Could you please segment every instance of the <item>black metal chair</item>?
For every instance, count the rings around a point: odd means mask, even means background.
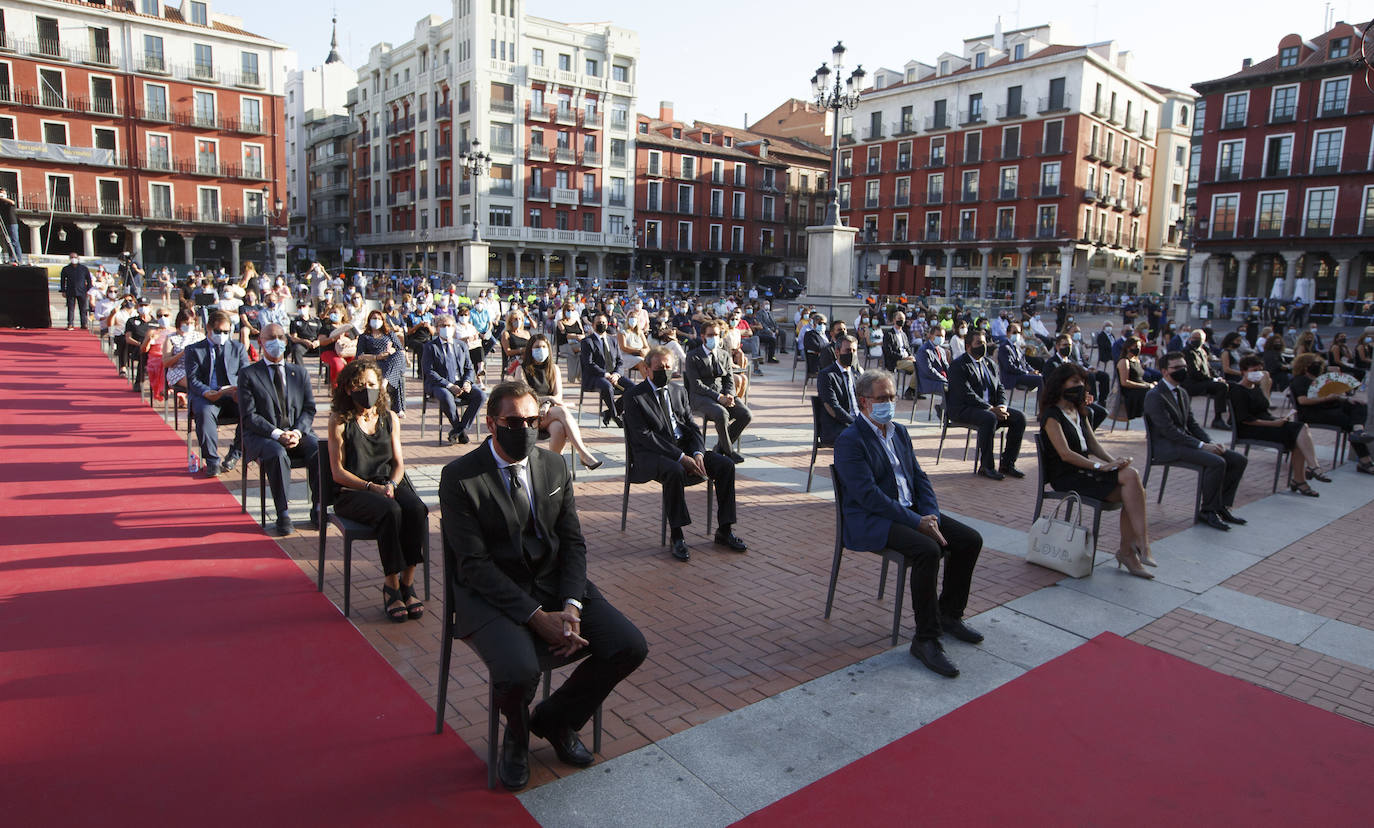
[[[898,643],[908,566],[907,557],[894,550],[886,548],[879,550],[853,550],[858,551],[869,551],[881,557],[882,561],[878,594],[879,601],[883,598],[890,562],[897,565],[896,585],[894,589],[894,605],[890,643],[893,647]],[[844,485],[833,463],[829,465],[834,495],[836,522],[834,550],[824,617],[830,619],[840,566],[844,549],[843,536],[844,523],[843,510],[843,499]]]
[[[1180,460],[1170,461],[1159,461],[1155,459],[1153,448],[1153,437],[1147,421],[1145,429],[1146,437],[1146,456],[1144,468],[1142,474],[1142,486],[1147,487],[1150,474],[1153,467],[1160,466],[1163,470],[1157,503],[1161,503],[1167,483],[1169,472],[1172,467],[1195,472],[1197,481],[1194,499],[1194,521],[1199,520],[1201,512],[1203,466],[1185,461]]]
[[[620,531],[625,532],[627,524],[628,505],[631,482],[629,477],[633,462],[633,453],[629,438],[628,430],[624,432],[625,464],[625,473],[622,500],[622,517]],[[707,476],[707,505],[706,509],[707,517],[706,531],[709,536],[712,530],[714,515],[713,481]],[[668,529],[666,495],[661,515],[660,538],[660,545],[667,545]]]
[[[259,459],[249,460],[245,451],[240,462],[241,468],[241,513],[247,514],[248,492],[248,467],[250,462],[258,465],[258,488],[260,511],[260,523],[265,529],[267,522],[265,503],[265,495],[267,487],[267,478],[265,470]],[[305,468],[309,461],[305,459],[287,456],[291,470]],[[287,480],[287,487],[289,492],[290,480]],[[312,503],[312,510],[317,507]],[[323,452],[323,443],[320,448]]]
[[[1060,492],[1048,487],[1045,475],[1045,456],[1047,451],[1054,451],[1053,446],[1046,448],[1044,433],[1036,433],[1035,440],[1037,456],[1038,479],[1036,503],[1032,520],[1033,524],[1041,515],[1045,500],[1062,500],[1069,496],[1070,492]],[[1122,503],[1094,499],[1077,494],[1082,506],[1093,509],[1093,565],[1097,562],[1095,557],[1099,541],[1101,520],[1104,512],[1120,511],[1123,507]]]
[[[949,426],[966,429],[966,440],[963,453],[963,461],[967,460],[972,434],[977,430],[976,426],[951,419],[947,397],[947,389],[941,396],[942,417],[940,438],[937,448],[936,466],[939,462]],[[996,429],[999,439],[999,457],[1005,445],[1005,428]],[[978,472],[978,457],[975,455],[974,466],[974,473]]]
[[[420,415],[420,439],[425,440],[426,422],[428,404],[435,399],[431,391],[425,390],[422,394],[422,403]],[[436,441],[441,448],[444,444],[444,419],[441,407],[435,404],[436,425]],[[475,434],[480,437],[482,429],[483,418],[480,414],[472,421]]]
[[[1311,431],[1327,431],[1333,433],[1335,439],[1332,463],[1333,468],[1342,465],[1347,458],[1349,442],[1349,432],[1343,427],[1338,425],[1322,423],[1305,423]],[[1290,387],[1284,395],[1294,411],[1299,411],[1299,421],[1303,422],[1300,417],[1301,408],[1298,404]]]
[[[317,455],[319,467],[319,514],[317,591],[322,592],[324,583],[326,539],[329,525],[333,525],[340,531],[344,546],[344,613],[346,618],[350,613],[352,545],[356,541],[376,541],[376,533],[372,527],[341,517],[331,511],[332,501],[332,476],[327,442],[322,441]],[[423,562],[425,601],[430,600],[430,551],[431,547],[430,534],[427,530],[424,535]]]
[[[1231,436],[1230,447],[1233,451],[1239,445],[1243,447],[1244,454],[1248,459],[1251,446],[1274,449],[1276,453],[1276,458],[1271,493],[1276,493],[1280,474],[1285,456],[1289,458],[1291,479],[1291,466],[1293,458],[1290,452],[1284,444],[1276,442],[1250,438],[1243,438],[1238,435],[1238,425],[1235,414],[1235,410],[1227,398],[1227,409],[1230,422],[1230,430]]]
[[[821,425],[825,416],[824,405],[819,396],[813,394],[811,401],[813,428],[813,435],[811,455],[808,472],[806,491],[810,493],[814,471],[819,449],[824,448],[833,448],[834,444],[833,440],[823,440],[821,436]]]
[[[442,734],[445,716],[447,690],[450,674],[457,601],[453,591],[452,575],[457,569],[457,562],[446,546],[443,552],[445,565],[443,615],[435,733]],[[488,789],[494,789],[497,781],[496,769],[499,750],[499,712],[496,706],[495,687],[488,675],[488,724],[487,783]],[[583,648],[570,659],[553,655],[542,643],[535,639],[535,648],[542,677],[543,698],[547,699],[550,693],[552,671],[587,657],[590,653],[589,648]],[[593,715],[593,753],[600,753],[602,746],[603,706],[599,705]]]

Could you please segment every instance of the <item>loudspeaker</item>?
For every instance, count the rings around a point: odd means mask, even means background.
[[[0,327],[50,328],[52,323],[49,302],[49,291],[47,271],[42,267],[0,266]]]

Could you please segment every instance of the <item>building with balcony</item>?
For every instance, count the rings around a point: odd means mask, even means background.
[[[356,130],[353,119],[346,114],[333,113],[321,108],[306,111],[302,117],[303,133],[298,137],[305,150],[306,176],[304,232],[296,258],[298,266],[316,260],[331,270],[356,262],[353,238],[353,221],[354,217],[352,163],[355,153]]]
[[[1013,294],[1018,302],[1030,291],[1136,290],[1144,260],[1161,93],[1133,76],[1131,55],[1110,42],[1082,45],[1056,44],[1048,24],[1003,33],[999,27],[993,34],[964,40],[960,51],[941,54],[931,63],[912,60],[899,69],[878,69],[856,110],[841,118],[839,189],[846,223],[861,228],[860,250],[879,255],[878,272],[918,264],[932,268],[937,286],[966,295]]]
[[[805,236],[791,224],[792,201],[809,204],[791,185],[793,173],[811,195],[812,183],[822,180],[827,156],[801,141],[774,138],[753,131],[699,121],[692,124],[675,119],[671,103],[662,102],[657,117],[640,114],[637,119],[635,219],[641,259],[652,274],[676,282],[723,284],[750,283],[755,275],[766,273],[805,275]]]
[[[1365,82],[1365,70],[1355,64],[1361,37],[1356,27],[1342,22],[1310,40],[1293,33],[1281,38],[1274,53],[1257,63],[1247,59],[1236,74],[1194,84],[1200,96],[1196,116],[1202,132],[1195,140],[1198,216],[1188,287],[1193,300],[1272,295],[1276,280],[1285,299],[1300,291],[1308,302],[1317,301],[1317,315],[1340,314],[1348,300],[1374,290],[1374,158],[1374,97]]]
[[[336,122],[339,117],[348,118],[347,95],[357,82],[357,73],[344,62],[337,49],[337,19],[334,19],[329,52],[323,63],[306,69],[293,69],[288,72],[285,90],[285,150],[287,189],[286,206],[288,225],[289,257],[295,270],[308,263],[313,248],[331,268],[342,264],[340,238],[351,238],[351,230],[341,236],[330,217],[327,235],[331,237],[329,242],[320,239],[310,222],[312,214],[319,215],[318,206],[311,203],[313,140],[332,142],[322,153],[326,156],[335,156]],[[344,143],[352,144],[350,134]],[[347,165],[352,155],[343,159]],[[351,179],[344,184],[351,189]]]
[[[13,0],[0,9],[0,184],[17,196],[24,245],[30,254],[108,256],[128,251],[149,266],[199,264],[240,270],[241,259],[273,259],[269,269],[284,267],[284,245],[267,252],[264,209],[284,187],[282,132],[285,47],[243,29],[241,19],[219,12],[213,2],[149,0]]]
[[[1157,292],[1165,296],[1174,296],[1182,291],[1186,257],[1186,218],[1195,214],[1188,180],[1196,97],[1190,93],[1154,86],[1163,98],[1156,138],[1155,165],[1147,178],[1151,189],[1149,203],[1153,205],[1146,235],[1144,263],[1140,286],[1141,292]]]
[[[481,223],[481,237],[491,245],[488,278],[611,279],[629,274],[632,245],[634,106],[639,45],[636,33],[604,23],[566,24],[527,15],[522,0],[504,0],[499,4],[457,3],[454,18],[425,17],[416,24],[413,40],[401,45],[374,44],[347,102],[358,129],[355,156],[355,237],[370,267],[398,268],[416,265],[455,277],[462,260],[460,245],[471,237],[474,218]],[[489,173],[474,180],[466,175],[459,156],[480,142],[479,150],[493,156]]]

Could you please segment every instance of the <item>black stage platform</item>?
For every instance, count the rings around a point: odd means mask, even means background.
[[[49,301],[49,291],[47,271],[40,267],[0,266],[0,327],[48,328],[52,325]]]

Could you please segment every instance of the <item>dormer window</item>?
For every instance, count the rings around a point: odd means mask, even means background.
[[[1331,39],[1329,55],[1332,59],[1348,57],[1350,52],[1350,45],[1351,39],[1348,35],[1344,37]]]
[[[1013,50],[1013,60],[1018,61],[1023,59],[1025,55],[1025,44],[1019,43],[1014,45]]]
[[[941,60],[939,66],[939,75],[946,75],[949,73],[950,69],[949,61],[947,60]]]
[[[196,25],[208,26],[209,22],[208,7],[208,3],[200,0],[190,0],[189,5],[189,22]]]
[[[986,52],[977,52],[974,57],[974,68],[979,69],[984,68],[986,64]]]
[[[1299,47],[1295,46],[1291,46],[1280,49],[1279,58],[1279,67],[1291,67],[1296,65],[1298,61]]]
[[[161,5],[160,0],[140,0],[140,10],[143,14],[157,17],[161,17]]]

